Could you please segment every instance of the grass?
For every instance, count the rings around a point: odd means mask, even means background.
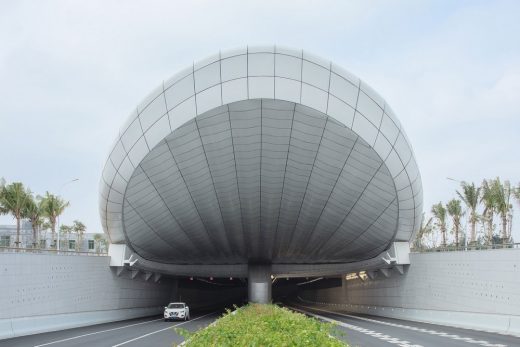
[[[186,347],[229,346],[253,346],[257,347],[278,346],[328,346],[332,347],[348,345],[330,335],[336,333],[333,324],[321,322],[317,320],[275,305],[268,305],[250,304],[240,308],[233,313],[229,311],[207,328],[191,333],[183,329],[175,330],[186,338]]]

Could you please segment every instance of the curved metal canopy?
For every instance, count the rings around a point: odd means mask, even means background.
[[[422,189],[419,171],[411,147],[399,122],[385,101],[362,81],[334,64],[304,52],[276,47],[250,47],[220,53],[195,64],[166,81],[137,107],[121,130],[104,168],[101,182],[100,205],[103,226],[113,243],[125,243],[143,258],[163,263],[182,264],[242,264],[254,261],[288,264],[344,263],[370,259],[387,249],[392,241],[407,241],[419,226],[422,209]]]

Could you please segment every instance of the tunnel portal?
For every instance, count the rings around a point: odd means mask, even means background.
[[[418,167],[408,139],[397,118],[385,100],[360,79],[335,64],[300,50],[269,46],[224,51],[197,62],[164,82],[137,106],[121,129],[104,167],[100,186],[100,208],[102,224],[112,243],[125,245],[137,256],[164,269],[193,269],[193,273],[210,275],[218,269],[226,276],[229,269],[249,267],[250,283],[269,283],[269,289],[257,290],[270,297],[270,275],[278,265],[288,271],[330,264],[349,264],[373,259],[390,248],[394,241],[408,241],[419,226],[422,209],[422,187]]]

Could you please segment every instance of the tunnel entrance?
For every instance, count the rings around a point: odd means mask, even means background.
[[[186,275],[251,277],[247,290],[252,301],[269,302],[273,293],[268,274],[298,276],[341,273],[357,262],[374,263],[397,242],[407,242],[420,225],[422,206],[422,184],[415,157],[401,124],[385,100],[360,79],[330,62],[302,51],[272,46],[253,47],[221,52],[191,66],[163,83],[137,106],[121,129],[103,170],[100,191],[100,207],[102,224],[112,243],[126,246],[139,260],[136,265],[148,271],[179,276]],[[270,264],[270,269],[248,265],[259,261]]]
[[[251,278],[255,279],[255,274],[247,278],[224,278],[202,277],[186,277],[178,278],[178,284],[177,297],[171,299],[186,302],[195,310],[205,310],[227,308],[231,308],[235,305],[239,306],[248,302],[259,303],[285,303],[297,301],[298,293],[305,290],[311,290],[338,287],[342,285],[341,277],[337,276],[324,278],[320,277],[282,278],[269,276],[269,282],[263,275],[259,276],[262,281],[266,281],[271,288],[269,300],[267,298],[256,293],[250,293],[250,286]],[[266,270],[261,268],[252,271],[257,271],[256,276]]]

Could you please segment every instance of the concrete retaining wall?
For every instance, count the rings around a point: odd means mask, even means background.
[[[344,280],[341,287],[322,289],[307,289],[300,291],[299,296],[306,301],[350,311],[441,324],[520,335],[520,249],[503,249],[460,252],[446,252],[411,254],[411,264],[407,272],[403,275],[394,270],[388,279],[381,275],[372,280]]]
[[[153,275],[147,282],[143,275],[131,280],[129,272],[123,272],[119,277],[109,266],[109,258],[93,256],[73,256],[18,253],[0,253],[0,339],[114,321],[158,314],[162,312],[163,306],[175,295],[173,281],[161,280],[154,282]]]

